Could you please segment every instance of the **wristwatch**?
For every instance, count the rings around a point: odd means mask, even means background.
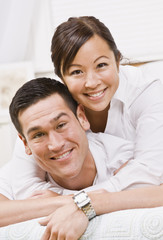
[[[90,220],[96,216],[95,210],[94,209],[91,203],[91,201],[89,197],[85,191],[83,190],[79,192],[75,194],[74,193],[73,199],[74,201],[78,207],[79,208],[83,211],[88,218]]]

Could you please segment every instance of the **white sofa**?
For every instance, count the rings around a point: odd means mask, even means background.
[[[157,207],[159,208],[145,209],[140,209],[120,211],[115,212],[99,216],[90,221],[89,225],[86,231],[80,240],[137,240],[163,240],[163,207]],[[40,240],[45,228],[44,226],[40,226],[37,219],[32,220],[0,228],[0,240]]]

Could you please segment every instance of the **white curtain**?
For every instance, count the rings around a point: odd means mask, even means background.
[[[0,59],[0,63],[5,63],[25,60],[25,58],[27,46],[29,39],[29,33],[32,21],[33,11],[35,3],[35,0],[27,0],[29,1],[23,0],[1,0],[0,5]]]
[[[53,67],[51,62],[50,51],[51,40],[54,30],[57,25],[71,16],[90,15],[94,15],[102,21],[109,27],[122,54],[134,62],[135,61],[150,61],[163,59],[163,0],[77,0],[11,0],[0,0],[0,63],[6,63],[28,61],[32,61],[34,66],[35,72],[53,72]]]
[[[0,0],[0,64],[10,63],[15,62],[32,61],[34,65],[35,71],[46,71],[53,68],[52,67],[50,56],[50,43],[52,35],[52,25],[50,21],[49,0]]]
[[[71,16],[90,15],[94,15],[107,25],[113,35],[119,49],[125,57],[129,58],[132,62],[136,62],[153,61],[163,59],[163,0],[95,0],[68,0],[51,0],[51,7],[53,14],[53,23],[56,27],[60,23],[65,20]]]

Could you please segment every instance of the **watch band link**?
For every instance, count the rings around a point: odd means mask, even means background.
[[[88,218],[90,220],[96,216],[96,213],[91,203],[91,201],[89,197],[85,191],[83,190],[79,192],[75,194],[74,193],[73,199],[75,203],[78,207],[78,208],[82,210]]]

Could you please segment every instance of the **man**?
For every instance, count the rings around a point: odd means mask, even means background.
[[[85,131],[89,131],[89,123],[86,118],[82,107],[75,102],[64,85],[54,80],[44,78],[32,80],[23,85],[16,94],[10,106],[10,114],[13,122],[25,146],[25,150],[28,155],[33,155],[38,165],[48,173],[48,179],[55,187],[56,192],[69,193],[84,189],[87,191],[94,190],[89,186],[94,185],[98,190],[102,187],[112,187],[118,179],[118,175],[123,169],[114,177],[115,181],[111,181],[116,170],[120,168],[122,164],[132,159],[132,144],[121,139],[108,135],[94,134],[90,132],[86,136]],[[57,225],[64,226],[66,236],[75,226],[78,231],[74,231],[75,236],[74,239],[80,237],[87,227],[88,219],[91,220],[97,213],[97,215],[121,209],[136,207],[134,201],[128,205],[124,197],[121,206],[119,206],[119,193],[113,195],[106,191],[96,191],[94,192],[89,192],[88,195],[84,192],[80,192],[72,198],[72,196],[47,197],[43,195],[44,199],[34,199],[18,201],[22,207],[19,211],[22,217],[13,216],[15,211],[12,203],[5,198],[7,197],[1,195],[1,199],[5,207],[1,212],[9,217],[7,210],[12,217],[9,222],[3,223],[1,224],[8,224],[33,218],[47,215],[55,210],[53,218],[57,219]],[[44,239],[48,239],[51,232],[48,227],[45,232]],[[102,138],[107,138],[107,149],[104,145]],[[52,234],[59,236],[60,232],[60,227],[57,233],[55,230]],[[122,206],[124,199],[127,205]],[[91,196],[92,204],[88,196]],[[16,207],[17,201],[13,201]],[[27,209],[21,209],[27,205]],[[38,214],[38,209],[41,209]],[[81,222],[83,223],[81,228]],[[109,197],[114,196],[114,198]]]
[[[89,140],[89,148],[92,152],[88,154],[95,159],[88,159],[89,162],[95,162],[94,166],[94,170],[88,169],[92,172],[91,178],[91,182],[83,184],[80,189],[86,188],[92,185],[93,181],[96,185],[102,183],[102,188],[104,188],[104,182],[107,190],[112,191],[117,191],[123,189],[124,187],[128,187],[128,182],[120,183],[120,186],[114,184],[119,181],[114,175],[114,172],[127,161],[131,159],[133,155],[131,142],[105,134],[95,134],[89,131],[89,124],[86,118],[81,105],[78,106],[76,102],[72,98],[66,87],[59,82],[55,82],[55,86],[53,87],[54,81],[47,78],[29,82],[22,87],[18,92],[11,103],[10,110],[11,117],[13,122],[16,127],[20,137],[24,142],[27,154],[31,155],[32,152],[29,146],[35,142],[33,141],[45,139],[45,138],[38,136],[33,139],[27,138],[28,136],[24,137],[24,133],[22,131],[22,127],[26,122],[29,123],[29,116],[24,119],[20,125],[20,115],[15,115],[16,110],[17,111],[23,112],[22,106],[30,107],[29,110],[29,115],[33,116],[31,112],[32,107],[36,101],[46,98],[48,94],[51,95],[58,91],[58,94],[60,94],[70,106],[74,114],[71,116],[77,115],[79,121],[78,122],[82,131],[76,137],[74,134],[74,138],[81,141],[80,145],[83,148],[76,151],[76,158],[86,157],[85,148],[88,147],[87,137]],[[60,194],[67,194],[70,192],[66,189],[74,190],[78,190],[79,187],[73,186],[75,183],[71,183],[67,186],[68,183],[66,178],[66,184],[60,184],[58,189],[58,179],[54,178],[51,169],[55,170],[53,165],[58,161],[49,161],[45,167],[44,161],[41,161],[42,156],[37,156],[33,150],[33,155],[39,166],[51,174],[47,177],[53,182],[53,188],[56,187],[56,191]],[[31,159],[26,160],[26,155],[25,157],[21,151],[21,156],[16,173],[16,179],[19,172],[20,166],[28,172],[28,168],[27,163],[29,166]],[[39,141],[37,145],[39,148],[39,154],[41,149],[43,153],[47,149],[44,149],[45,144]],[[48,104],[51,112],[54,103],[55,103],[54,108],[59,104],[54,98],[51,104],[50,100]],[[25,178],[21,176],[22,185],[27,187],[22,191],[26,192],[28,188],[24,179]],[[13,182],[14,195],[16,191],[15,181],[13,178]],[[21,102],[21,107],[16,104],[20,97]],[[55,149],[57,144],[61,144],[60,141],[55,141]],[[99,186],[94,188],[90,190],[99,189]],[[74,129],[74,125],[72,124],[70,129]],[[95,167],[97,168],[98,174],[96,174]],[[95,175],[97,175],[95,181],[94,180]],[[85,131],[88,132],[86,137]],[[82,146],[85,142],[86,146]],[[23,164],[27,164],[24,168]],[[89,166],[93,166],[92,164],[88,164]],[[31,166],[32,170],[35,166]],[[25,197],[29,197],[28,193]],[[35,108],[37,113],[38,108]],[[60,131],[63,128],[59,127]],[[107,180],[111,177],[110,181]],[[48,87],[48,81],[50,82]],[[25,177],[29,179],[29,176]],[[30,176],[31,179],[34,176]],[[34,188],[33,187],[31,193],[34,189]],[[82,140],[83,133],[84,136]],[[19,148],[20,153],[21,148]],[[38,170],[39,174],[40,170]]]

